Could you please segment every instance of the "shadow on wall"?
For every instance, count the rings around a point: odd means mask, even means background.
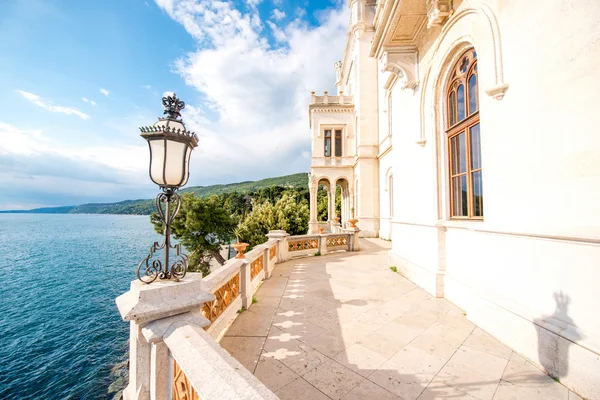
[[[569,347],[575,342],[584,338],[577,328],[573,320],[568,314],[568,309],[572,298],[560,291],[553,294],[556,305],[555,312],[551,315],[546,315],[534,320],[536,332],[538,336],[538,358],[541,366],[551,377],[558,379],[568,375],[569,369]],[[564,339],[563,335],[568,332],[568,339]],[[557,327],[560,331],[555,333]],[[555,328],[550,331],[550,327]]]

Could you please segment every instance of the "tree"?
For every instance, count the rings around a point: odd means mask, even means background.
[[[213,258],[222,266],[226,261],[220,254],[221,244],[229,242],[234,224],[230,216],[222,205],[223,198],[215,195],[205,198],[199,198],[190,193],[185,193],[181,198],[181,207],[172,224],[172,232],[174,236],[191,254],[189,264],[189,271],[201,271],[206,276],[210,271],[209,261]],[[157,214],[151,214],[151,221],[159,233],[163,232],[164,226]]]
[[[270,230],[277,229],[282,229],[292,235],[297,235],[304,234],[308,231],[309,209],[308,201],[301,197],[298,201],[294,194],[285,192],[275,205],[268,200],[258,204],[254,204],[252,212],[247,217],[244,222],[239,225],[240,240],[249,243],[252,247],[264,243],[267,239],[266,235]]]

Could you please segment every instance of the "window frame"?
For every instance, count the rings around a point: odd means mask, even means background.
[[[323,125],[321,126],[323,137],[323,149],[325,158],[340,158],[344,157],[344,133],[347,126],[339,125]],[[329,138],[330,144],[330,155],[326,155],[326,145]],[[336,143],[336,139],[339,139],[340,143],[339,157],[337,154],[338,152]],[[341,132],[338,138],[336,135],[337,132]],[[328,131],[330,135],[329,137],[325,136]]]
[[[335,145],[334,148],[334,152],[333,150],[334,157],[343,157],[343,129],[341,128],[334,128],[333,131],[334,131],[333,140]],[[339,148],[338,146],[339,143]]]
[[[474,48],[469,48],[460,55],[450,71],[444,98],[446,115],[444,123],[448,158],[448,176],[450,205],[449,216],[451,220],[469,220],[482,221],[484,217],[483,208],[483,192],[481,188],[481,215],[475,215],[475,206],[473,182],[473,174],[477,172],[482,173],[480,110],[478,65],[476,52]],[[466,176],[467,186],[467,215],[455,215],[455,196],[453,179],[462,176]],[[465,167],[464,172],[460,172],[460,167],[457,168],[457,173],[453,173],[455,155],[452,149],[452,139],[464,133],[464,153]],[[472,129],[479,125],[479,158],[480,164],[477,168],[473,168],[472,159],[473,150],[472,143]],[[469,87],[469,81],[474,74],[476,78],[475,90],[476,110],[471,110],[470,103],[471,95]],[[463,98],[464,118],[459,120],[458,88],[463,85],[464,94]],[[465,72],[461,72],[461,65],[465,63],[465,58],[468,62]],[[452,97],[455,103],[453,108],[451,102]]]

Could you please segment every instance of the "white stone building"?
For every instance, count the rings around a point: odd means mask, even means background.
[[[596,290],[600,279],[600,0],[507,1],[503,0],[350,0],[351,18],[343,61],[336,63],[338,95],[313,96],[309,108],[312,143],[310,232],[317,232],[317,187],[324,186],[333,194],[337,184],[343,188],[342,223],[346,224],[353,211],[363,235],[391,239],[390,265],[431,293],[456,303],[478,325],[587,398],[600,398],[600,300]],[[329,220],[334,218],[333,204],[329,205]]]

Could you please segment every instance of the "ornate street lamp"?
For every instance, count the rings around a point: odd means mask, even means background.
[[[157,279],[173,279],[177,281],[185,276],[188,263],[187,256],[181,253],[181,244],[172,246],[170,241],[171,225],[181,206],[181,200],[176,191],[187,183],[189,176],[189,164],[191,152],[198,144],[198,137],[186,129],[181,117],[180,111],[185,108],[185,103],[173,95],[162,98],[166,118],[160,118],[153,126],[140,128],[141,136],[148,141],[150,152],[150,163],[149,172],[151,180],[159,186],[162,190],[155,199],[155,207],[164,225],[164,240],[162,244],[156,242],[151,246],[149,255],[139,263],[137,270],[137,278],[145,283],[151,283]],[[150,261],[155,252],[164,248],[164,260],[155,259]],[[175,249],[178,258],[171,265],[169,259],[169,249]]]

